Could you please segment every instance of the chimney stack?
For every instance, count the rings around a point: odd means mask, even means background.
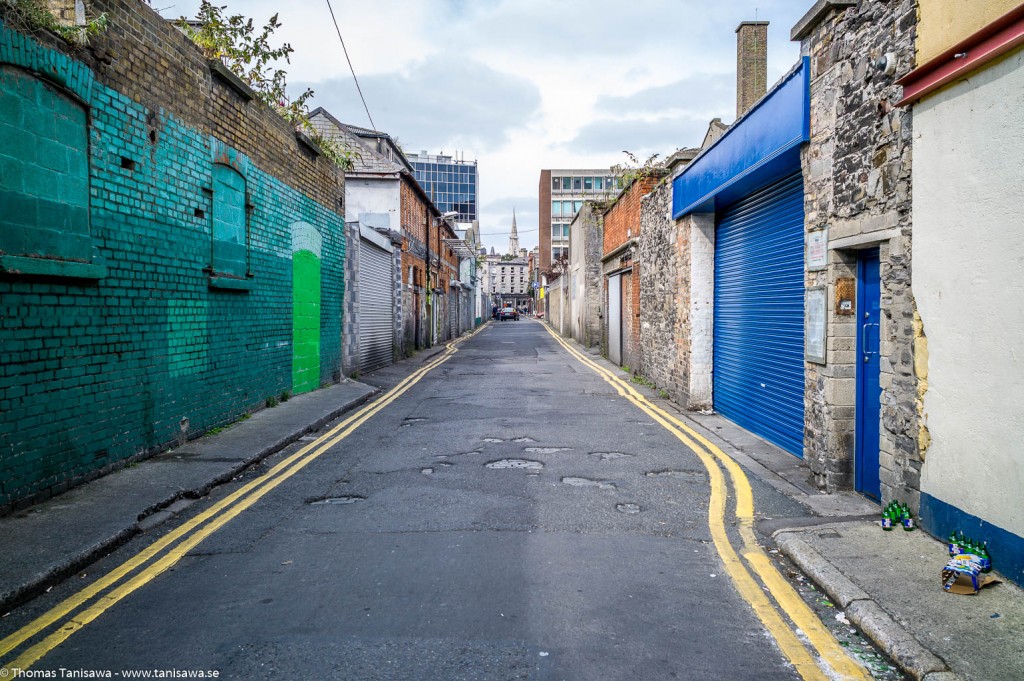
[[[737,80],[736,113],[737,119],[741,116],[767,92],[767,33],[768,21],[744,21],[737,27]]]

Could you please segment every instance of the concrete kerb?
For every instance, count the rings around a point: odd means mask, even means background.
[[[364,404],[380,393],[380,389],[374,388],[361,395],[342,404],[312,421],[291,430],[260,448],[253,454],[233,465],[228,469],[200,485],[177,490],[165,498],[142,509],[134,522],[118,530],[78,551],[63,555],[44,570],[25,577],[21,583],[10,587],[0,593],[0,612],[5,612],[44,592],[47,588],[74,574],[124,544],[143,531],[147,531],[174,517],[188,505],[174,506],[185,499],[198,499],[207,495],[216,487],[232,480],[249,467],[278,452],[308,433],[318,430],[343,414]]]
[[[864,591],[845,576],[819,553],[800,538],[796,532],[780,530],[772,536],[780,551],[788,558],[834,601],[838,608],[842,608],[849,620],[900,667],[902,671],[917,681],[959,681],[960,677],[949,670],[945,663],[890,617],[888,613]]]

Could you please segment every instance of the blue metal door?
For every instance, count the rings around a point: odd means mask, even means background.
[[[803,248],[804,224],[802,178],[798,173],[766,186],[719,212],[715,245],[713,401],[715,409],[731,420],[797,456],[802,456],[804,421],[804,293]]]
[[[875,250],[863,254],[858,263],[857,340],[857,394],[856,415],[855,490],[876,500],[880,500],[879,445],[880,403],[881,399],[879,346],[880,342],[880,298],[879,253]]]

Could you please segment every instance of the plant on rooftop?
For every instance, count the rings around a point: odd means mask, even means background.
[[[622,178],[625,185],[629,185],[630,183],[652,177],[658,177],[664,174],[665,170],[664,160],[658,161],[660,155],[656,153],[641,162],[639,158],[631,152],[625,150],[621,152],[627,156],[627,163],[613,165],[611,169],[614,175]]]
[[[239,14],[227,16],[224,11],[227,6],[219,6],[203,0],[194,20],[182,17],[175,22],[176,26],[201,49],[207,58],[219,60],[252,89],[261,100],[313,141],[327,158],[345,170],[352,169],[356,153],[345,144],[322,134],[310,121],[307,103],[314,93],[309,87],[297,97],[291,99],[287,93],[286,71],[274,65],[282,59],[289,64],[294,49],[288,42],[276,47],[271,45],[272,34],[281,26],[276,13],[258,31],[252,19]]]
[[[41,29],[51,31],[71,45],[87,46],[92,38],[106,30],[109,22],[107,14],[103,13],[87,19],[84,25],[65,25],[51,12],[47,0],[0,0],[0,6],[3,10],[4,18],[13,28],[22,32],[30,32]]]

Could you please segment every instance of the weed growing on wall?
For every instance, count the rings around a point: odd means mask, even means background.
[[[48,0],[0,0],[0,8],[6,21],[16,30],[26,33],[30,33],[37,30],[47,30],[56,34],[70,44],[82,46],[88,45],[92,37],[102,33],[108,26],[108,17],[106,13],[86,19],[83,25],[65,25],[50,10]]]
[[[273,66],[282,59],[289,64],[294,49],[288,42],[274,48],[271,43],[274,32],[281,26],[276,13],[258,31],[252,19],[239,14],[227,16],[224,12],[227,6],[217,6],[207,0],[203,0],[194,21],[181,16],[174,24],[201,49],[207,58],[220,60],[252,89],[260,99],[316,143],[326,157],[344,169],[352,169],[355,153],[343,143],[325,137],[314,128],[309,120],[307,102],[315,93],[309,88],[293,99],[287,95],[286,70]]]

